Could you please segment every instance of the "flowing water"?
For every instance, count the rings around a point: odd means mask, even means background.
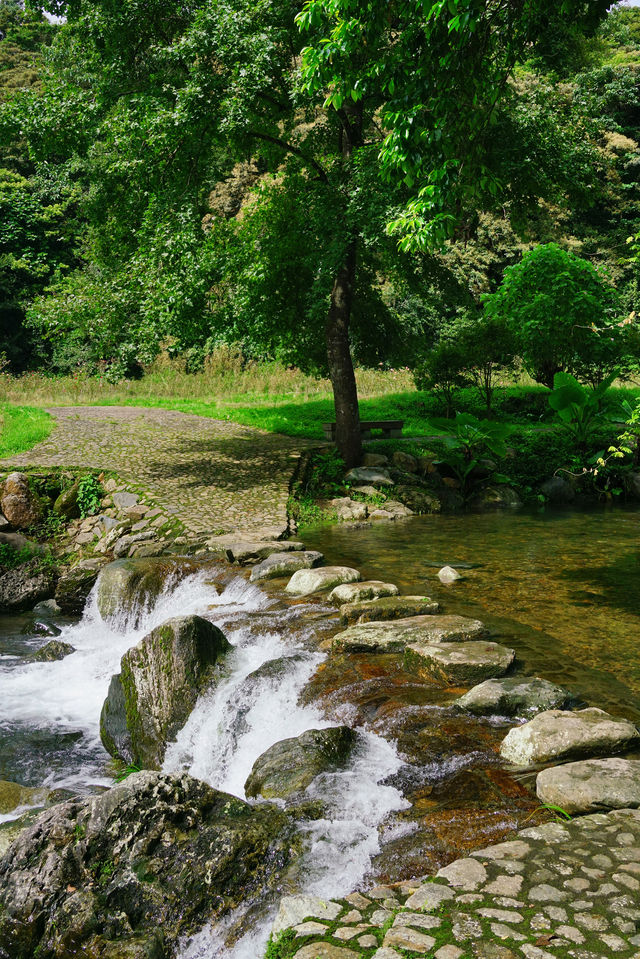
[[[91,597],[81,621],[55,620],[76,652],[54,664],[26,662],[24,656],[47,641],[33,634],[33,616],[0,617],[0,778],[83,794],[112,785],[113,768],[99,741],[99,717],[110,679],[123,653],[151,629],[173,615],[203,614],[223,629],[232,646],[218,685],[201,696],[188,722],[166,752],[165,772],[185,771],[219,789],[244,797],[244,783],[257,757],[276,742],[312,729],[343,722],[360,729],[360,743],[348,767],[316,778],[307,794],[324,802],[324,819],[300,823],[307,849],[297,874],[284,880],[280,893],[305,891],[325,897],[344,895],[363,882],[397,880],[427,873],[468,850],[508,836],[534,814],[533,778],[505,768],[497,752],[510,721],[499,718],[476,720],[457,714],[450,706],[461,690],[445,690],[405,672],[399,656],[327,655],[325,642],[341,627],[326,598],[311,602],[283,599],[280,582],[257,588],[240,575],[215,588],[211,567],[172,584],[134,626],[131,617],[104,623]],[[433,594],[447,611],[477,616],[516,650],[521,670],[563,683],[588,702],[640,721],[640,664],[637,647],[640,622],[640,511],[615,510],[598,512],[417,517],[390,525],[323,528],[306,537],[307,546],[323,550],[327,561],[359,567],[364,577],[395,581],[403,592]],[[253,959],[262,954],[275,902],[266,901],[203,931],[184,945],[182,959]],[[464,578],[450,587],[441,586],[435,573],[445,563],[458,567]]]

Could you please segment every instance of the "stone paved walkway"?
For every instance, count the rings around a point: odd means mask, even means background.
[[[112,470],[126,481],[146,492],[168,513],[176,516],[191,532],[232,533],[263,538],[282,536],[287,530],[286,506],[291,476],[300,452],[313,442],[265,432],[249,427],[163,409],[123,407],[64,407],[47,410],[55,417],[56,427],[47,440],[25,453],[0,461],[0,465],[81,467]]]
[[[299,959],[399,959],[403,957],[433,957],[437,959],[611,959],[640,959],[640,810],[623,810],[587,816],[562,824],[552,823],[523,830],[513,840],[482,849],[441,869],[434,880],[376,887],[334,903],[301,896],[283,900],[274,930],[291,929],[301,946],[286,953]]]

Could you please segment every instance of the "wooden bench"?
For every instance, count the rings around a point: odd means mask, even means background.
[[[360,430],[363,439],[371,439],[372,430],[381,430],[384,438],[401,438],[404,421],[401,420],[397,421],[360,421]],[[325,439],[331,442],[335,441],[336,423],[323,423],[322,425]]]

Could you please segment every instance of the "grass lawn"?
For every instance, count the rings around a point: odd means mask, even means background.
[[[54,422],[51,416],[44,410],[32,407],[16,406],[5,403],[0,403],[0,457],[7,457],[29,449],[47,437],[53,428]]]

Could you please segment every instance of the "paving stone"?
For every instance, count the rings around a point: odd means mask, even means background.
[[[453,935],[456,941],[481,938],[482,934],[482,927],[480,923],[476,918],[460,913],[451,913]]]
[[[577,944],[582,944],[585,940],[585,936],[579,929],[573,926],[565,925],[561,925],[555,928],[555,933]]]
[[[383,946],[376,951],[371,959],[402,959],[401,954],[392,948]]]
[[[347,941],[352,939],[369,931],[370,927],[367,925],[359,925],[357,926],[345,926],[339,927],[333,932],[333,937],[337,939]]]
[[[456,895],[450,887],[434,883],[425,883],[406,901],[405,906],[411,910],[420,909],[424,911],[434,911],[440,908],[443,902],[453,899]]]
[[[308,917],[329,921],[336,919],[342,911],[342,907],[338,902],[326,901],[314,896],[298,895],[283,897],[280,901],[279,909],[273,924],[272,931],[274,936],[286,929],[302,922]]]
[[[522,886],[523,880],[522,876],[499,876],[498,878],[489,883],[485,887],[485,892],[495,895],[517,896]]]
[[[470,858],[458,860],[439,870],[437,874],[437,878],[445,878],[454,887],[466,890],[475,890],[487,880],[487,871],[477,860]]]
[[[404,925],[418,927],[424,929],[436,929],[440,927],[443,919],[433,916],[415,913],[401,913],[395,918],[393,926]]]
[[[363,935],[358,940],[358,945],[364,948],[374,948],[377,944],[377,939],[372,935]]]
[[[435,959],[459,959],[464,955],[463,951],[456,946],[452,945],[445,945],[437,950],[435,953]]]
[[[607,933],[603,933],[600,938],[612,951],[618,952],[626,948],[627,944],[620,937]]]
[[[606,919],[601,916],[593,915],[589,913],[576,913],[574,916],[574,922],[582,928],[591,932],[602,931],[606,931],[608,927],[608,923]]]
[[[485,907],[477,910],[478,914],[488,918],[499,920],[501,922],[508,922],[515,923],[524,921],[524,917],[518,912]]]
[[[536,902],[554,902],[564,900],[568,898],[568,893],[563,889],[559,889],[548,884],[540,884],[531,888],[529,892],[529,899]]]
[[[353,923],[359,923],[362,919],[362,914],[357,910],[353,910],[341,917],[341,921],[346,924]]]
[[[298,924],[292,928],[299,935],[305,935],[316,934],[323,935],[326,931],[328,927],[324,924],[313,921],[306,921],[308,922]]]
[[[390,929],[386,934],[383,944],[393,947],[396,947],[424,954],[428,953],[436,943],[434,938],[417,931],[407,926],[397,926]]]
[[[372,924],[378,926],[382,926],[392,916],[392,912],[388,910],[383,909],[379,909],[374,911],[369,918]]]
[[[307,944],[295,953],[295,959],[355,959],[359,954],[353,950],[343,947],[338,947],[332,944],[320,942]]]
[[[372,900],[357,892],[346,895],[345,900],[357,909],[364,910],[370,905]]]
[[[501,939],[511,939],[518,942],[522,942],[526,940],[526,936],[514,929],[502,923],[491,923],[491,930],[494,935]]]

